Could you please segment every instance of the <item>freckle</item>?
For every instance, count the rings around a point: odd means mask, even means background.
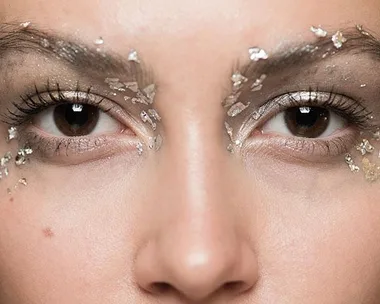
[[[9,200],[10,202],[14,202],[14,198],[12,196]]]
[[[46,238],[50,238],[54,237],[54,234],[51,228],[46,228],[42,230],[43,233]]]

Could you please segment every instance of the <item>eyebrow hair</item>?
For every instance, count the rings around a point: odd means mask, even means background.
[[[255,75],[275,73],[291,68],[296,67],[308,66],[320,62],[326,58],[330,58],[336,56],[341,56],[345,54],[364,54],[369,55],[376,60],[380,60],[380,41],[371,33],[358,25],[357,27],[340,30],[347,40],[339,50],[334,46],[331,35],[324,38],[317,38],[317,41],[312,43],[303,43],[296,45],[289,45],[282,48],[281,50],[269,55],[269,59],[256,62],[252,61],[240,68],[244,76],[250,78]]]
[[[0,61],[5,59],[7,54],[12,52],[27,53],[31,52],[38,53],[52,57],[70,64],[75,70],[81,74],[86,74],[91,73],[100,77],[106,77],[105,74],[115,77],[114,75],[122,75],[132,80],[135,80],[143,84],[147,84],[152,83],[152,74],[143,63],[139,64],[122,57],[116,54],[103,52],[100,48],[93,47],[64,38],[54,33],[41,30],[32,25],[24,27],[19,23],[4,23],[0,25]]]

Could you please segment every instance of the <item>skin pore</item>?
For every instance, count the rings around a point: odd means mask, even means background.
[[[332,55],[312,62],[295,60],[281,68],[267,67],[277,56],[253,64],[249,62],[248,48],[256,46],[283,57],[294,46],[318,43],[318,39],[308,28],[321,25],[332,34],[341,29],[351,33],[357,24],[362,24],[377,38],[380,34],[379,2],[375,0],[331,1],[276,0],[262,1],[175,1],[73,0],[63,1],[2,0],[0,4],[0,24],[32,23],[28,29],[96,50],[95,39],[103,38],[102,52],[119,60],[110,70],[96,64],[100,58],[80,67],[64,57],[30,49],[5,51],[0,60],[0,112],[3,116],[21,96],[46,95],[47,82],[50,91],[87,92],[89,87],[94,95],[107,98],[101,104],[117,122],[104,121],[105,130],[87,140],[57,146],[50,131],[43,128],[48,114],[36,114],[33,123],[20,126],[20,142],[0,140],[0,157],[8,151],[16,152],[21,142],[29,141],[35,152],[25,167],[10,169],[9,177],[0,181],[0,303],[10,304],[185,303],[202,303],[377,304],[380,298],[380,189],[378,183],[369,183],[362,175],[351,173],[343,159],[346,152],[351,152],[359,166],[362,160],[353,142],[361,139],[354,125],[346,133],[344,145],[307,145],[310,141],[283,140],[285,130],[267,135],[249,136],[279,113],[267,111],[258,122],[247,122],[247,117],[261,105],[290,92],[314,90],[347,97],[345,103],[360,104],[365,107],[363,123],[377,125],[380,115],[378,69],[380,65],[376,52],[362,51],[361,44],[349,51],[343,48]],[[162,118],[156,133],[140,119],[141,106],[125,102],[123,94],[113,95],[105,78],[119,78],[126,82],[141,72],[132,69],[127,59],[131,49],[137,49],[147,76],[138,83],[143,87],[153,82],[157,85],[154,107]],[[250,82],[265,72],[268,76],[261,91],[254,94],[242,90],[242,97],[252,101],[248,110],[235,118],[228,117],[221,103],[231,92],[231,74],[237,69],[251,73]],[[226,148],[230,142],[224,126],[226,120],[245,144],[229,153]],[[160,151],[148,150],[149,138],[159,134],[164,138]],[[24,176],[29,183],[10,195],[6,192]],[[138,142],[144,142],[144,153],[140,157],[135,149]],[[9,125],[0,122],[0,134],[5,138]],[[7,33],[2,26],[0,40]],[[33,130],[39,137],[28,137]],[[377,152],[380,144],[373,141]]]

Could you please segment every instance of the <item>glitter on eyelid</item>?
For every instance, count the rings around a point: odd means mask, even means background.
[[[17,139],[18,137],[18,131],[16,127],[12,127],[8,128],[8,135],[6,141],[9,142],[14,139]]]
[[[241,102],[239,102],[235,104],[228,110],[227,115],[231,117],[234,117],[238,115],[243,112],[243,111],[249,107],[250,103],[249,101],[246,105]]]
[[[143,91],[145,94],[148,100],[148,103],[151,104],[155,101],[154,100],[156,93],[156,88],[155,84],[151,84],[149,85],[143,89]]]
[[[138,83],[136,82],[126,82],[128,83],[124,83],[125,88],[130,90],[135,93],[137,93],[139,89]]]
[[[332,37],[332,42],[333,40],[334,45],[337,49],[341,48],[346,41],[347,43],[347,39],[344,37],[342,32],[341,31],[337,31]]]
[[[161,117],[156,110],[152,109],[148,109],[148,113],[151,118],[157,121],[161,121]]]
[[[154,137],[150,137],[149,149],[157,151],[160,150],[161,147],[163,142],[163,139],[161,135],[158,135]]]
[[[249,48],[248,53],[249,51],[249,56],[250,60],[254,61],[265,60],[269,58],[269,57],[265,50],[257,47],[251,47],[253,48]]]
[[[255,121],[256,119],[256,121],[260,119],[264,113],[264,108],[259,108],[259,110],[253,112],[251,116]]]
[[[140,63],[139,57],[137,51],[133,49],[132,49],[128,55],[128,61],[132,61],[138,63]]]
[[[262,74],[259,78],[255,80],[251,86],[251,91],[253,92],[260,91],[262,89],[264,80],[268,77],[267,76],[266,74]]]
[[[312,32],[318,37],[322,38],[326,37],[328,33],[323,29],[321,27],[317,27],[311,26],[310,28],[311,32]]]
[[[241,94],[241,92],[237,92],[237,93],[229,95],[230,96],[226,97],[222,103],[222,106],[226,108],[230,107],[237,102],[237,101]]]
[[[367,154],[368,153],[372,153],[374,152],[374,148],[367,139],[363,139],[361,144],[357,146],[356,147],[356,148],[362,155],[363,156]]]

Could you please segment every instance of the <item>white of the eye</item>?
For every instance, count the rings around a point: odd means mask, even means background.
[[[61,137],[62,136],[67,136],[59,130],[55,123],[54,118],[54,111],[55,107],[53,106],[45,110],[37,115],[34,121],[35,126],[42,130],[44,132],[49,134],[49,135]],[[98,120],[94,129],[87,135],[90,136],[108,134],[117,132],[120,128],[120,123],[110,116],[102,111],[100,111]],[[75,109],[73,104],[73,111],[79,111],[79,107],[76,105]]]
[[[288,128],[286,124],[285,117],[285,111],[282,111],[274,117],[265,123],[262,129],[264,133],[274,133],[287,136],[294,136]],[[331,135],[340,129],[344,128],[346,124],[345,119],[331,111],[330,112],[330,117],[329,122],[326,129],[318,138],[322,138],[327,137]],[[307,107],[302,107],[303,111],[307,113]]]

